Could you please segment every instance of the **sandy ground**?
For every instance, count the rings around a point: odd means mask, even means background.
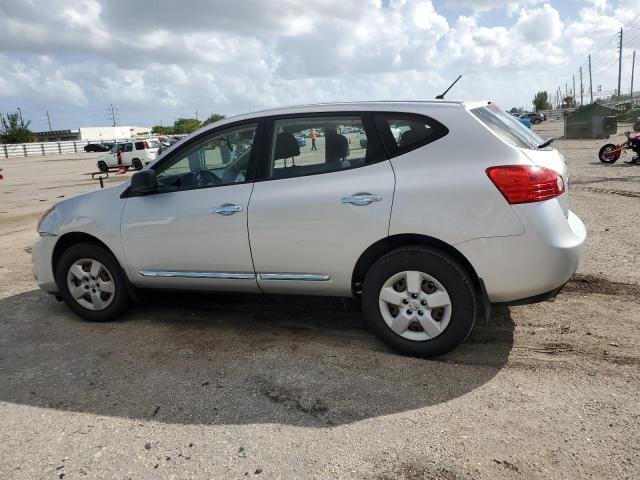
[[[571,208],[583,219],[589,231],[585,263],[554,303],[495,309],[488,323],[477,325],[466,343],[448,355],[434,360],[418,360],[393,354],[368,332],[355,305],[341,300],[247,296],[157,294],[133,308],[122,322],[92,325],[76,318],[61,304],[35,288],[29,254],[39,213],[59,198],[97,187],[87,174],[94,169],[95,154],[0,160],[7,178],[0,182],[0,468],[3,478],[352,478],[365,479],[640,478],[640,267],[638,261],[640,222],[640,166],[598,164],[596,154],[602,140],[558,140],[554,145],[567,157],[570,167]],[[561,124],[550,121],[536,128],[543,137],[561,134]]]

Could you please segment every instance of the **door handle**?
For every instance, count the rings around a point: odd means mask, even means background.
[[[346,204],[352,204],[358,206],[363,206],[371,204],[373,202],[378,202],[382,200],[382,195],[380,194],[359,193],[351,196],[341,197],[341,203]]]
[[[243,210],[243,206],[239,205],[229,204],[224,204],[217,207],[213,207],[210,211],[212,213],[216,213],[222,215],[228,216],[233,214],[237,212],[241,212]]]

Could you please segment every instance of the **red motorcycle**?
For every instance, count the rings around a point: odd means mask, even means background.
[[[631,136],[630,132],[625,132],[627,139],[624,143],[618,145],[614,144],[606,144],[602,146],[599,152],[599,160],[603,163],[614,163],[621,157],[619,156],[626,154],[626,150],[632,150],[636,155],[629,161],[624,163],[635,164],[640,164],[640,134],[636,134]]]

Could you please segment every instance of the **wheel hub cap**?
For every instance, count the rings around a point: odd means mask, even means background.
[[[450,296],[442,284],[435,278],[425,273],[417,271],[404,271],[393,275],[382,286],[379,297],[379,307],[383,318],[389,327],[397,334],[409,340],[422,341],[433,339],[442,333],[447,327],[451,318],[452,307]]]
[[[105,265],[94,259],[80,259],[73,264],[69,269],[67,276],[67,285],[70,293],[77,303],[90,310],[102,310],[108,307],[113,301],[115,294],[115,284],[112,275]]]

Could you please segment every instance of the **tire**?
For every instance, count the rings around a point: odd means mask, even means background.
[[[99,162],[98,163],[98,167],[99,171],[104,173],[108,172],[109,169],[106,163],[107,162],[101,161]]]
[[[136,158],[135,157],[132,161],[132,164],[131,164],[134,170],[141,170],[143,167],[143,165],[140,159]]]
[[[532,120],[532,122],[535,126],[536,125],[541,123],[541,120],[539,119],[536,119]]]
[[[443,354],[453,349],[465,340],[482,311],[481,299],[477,293],[472,277],[456,259],[441,251],[430,247],[412,246],[397,249],[380,258],[367,272],[363,286],[362,307],[365,318],[373,332],[388,346],[402,354],[418,357],[429,357]],[[381,299],[382,288],[388,289],[388,282],[405,272],[411,275],[419,274],[421,283],[417,299],[411,298],[408,293],[411,288],[407,277],[405,291],[398,294],[407,298],[408,304],[399,303],[401,310],[394,319],[391,305]],[[393,325],[396,319],[401,323],[407,321],[402,315],[409,312],[413,314],[412,319],[401,333],[396,333],[389,324],[390,319]],[[443,306],[447,300],[441,300],[443,291],[448,295],[448,306]],[[434,308],[430,307],[426,299],[434,299]],[[392,285],[395,292],[397,287],[397,283]]]
[[[118,262],[112,254],[98,245],[87,243],[78,243],[70,247],[63,253],[56,266],[56,282],[61,296],[69,308],[78,316],[89,321],[102,322],[115,320],[123,314],[129,305],[130,301],[127,280]],[[78,263],[91,262],[91,264],[85,263],[86,268],[99,263],[103,268],[98,271],[97,280],[93,278],[88,268],[84,272],[89,281],[84,283],[78,280],[78,276],[71,273],[71,267],[77,272]],[[104,307],[96,309],[87,308],[88,303],[94,305],[95,293],[92,297],[92,291],[97,292]],[[86,296],[77,301],[70,289],[70,283],[77,283],[75,294],[86,289]],[[100,284],[105,289],[100,293]],[[109,282],[109,289],[104,287]]]
[[[609,164],[611,163],[615,163],[620,156],[620,150],[616,151],[616,145],[612,144],[606,144],[601,147],[598,155],[600,162]],[[613,151],[615,153],[609,153]]]

